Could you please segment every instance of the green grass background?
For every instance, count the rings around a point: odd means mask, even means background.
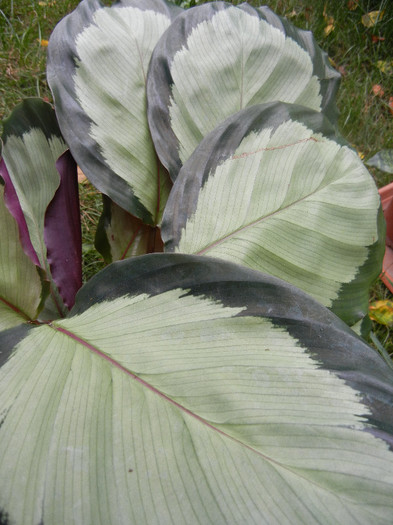
[[[286,17],[295,25],[303,29],[311,30],[320,46],[329,54],[333,65],[343,74],[337,102],[340,112],[339,128],[342,134],[366,160],[380,149],[393,149],[393,113],[389,107],[390,96],[393,103],[393,0],[268,0],[264,3],[251,1],[252,6],[267,5],[280,15]],[[78,5],[78,0],[0,0],[0,121],[8,116],[14,106],[24,97],[39,96],[52,101],[51,95],[46,83],[45,69],[46,61],[46,49],[42,41],[48,40],[51,32],[58,21]],[[96,222],[100,214],[100,200],[93,187],[87,184],[81,187],[82,215],[85,260],[84,265],[85,276],[89,277],[103,265],[93,247]],[[390,332],[392,327],[374,324],[374,331],[389,352],[393,354],[393,339]],[[392,296],[379,280],[370,292],[370,300],[392,298]],[[393,176],[376,170],[371,170],[379,188],[393,181]],[[373,11],[379,11],[381,16],[375,25],[367,28],[362,22],[362,16]],[[205,1],[179,0],[175,3],[191,6]],[[384,91],[382,96],[375,95],[372,88],[377,85]],[[329,25],[333,30],[327,32]],[[232,1],[236,5],[242,2]]]

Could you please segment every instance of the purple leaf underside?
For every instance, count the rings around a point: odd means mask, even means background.
[[[67,308],[71,309],[75,301],[75,296],[82,284],[82,245],[77,176],[77,165],[68,149],[56,162],[56,167],[60,175],[60,184],[46,211],[44,227],[44,239],[47,249],[47,257],[53,280]]]

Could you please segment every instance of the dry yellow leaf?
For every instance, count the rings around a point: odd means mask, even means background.
[[[393,302],[390,300],[379,300],[369,304],[369,314],[370,318],[380,324],[386,325],[387,326],[393,324]]]
[[[87,182],[87,178],[86,177],[78,165],[77,169],[78,183],[83,183]]]
[[[296,17],[298,13],[297,13],[295,9],[293,9],[290,13],[286,15],[287,18],[291,18]]]
[[[377,66],[384,74],[391,75],[393,74],[393,60],[389,61],[383,60],[378,60],[376,63]]]
[[[334,18],[332,17],[328,17],[327,22],[328,22],[325,28],[324,29],[325,36],[329,35],[334,29]]]
[[[334,19],[332,16],[328,16],[327,11],[327,3],[325,3],[323,12],[323,16],[326,22],[326,25],[324,29],[325,36],[329,35],[334,29]]]
[[[381,85],[377,84],[376,84],[372,86],[372,90],[375,96],[377,96],[382,97],[384,94],[384,90]]]
[[[362,22],[365,27],[374,27],[378,22],[382,20],[384,13],[384,11],[371,11],[371,12],[364,14],[361,19]]]

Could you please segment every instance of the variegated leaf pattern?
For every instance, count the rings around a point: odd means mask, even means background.
[[[9,117],[4,121],[2,159],[0,166],[0,174],[5,184],[4,194],[5,204],[17,222],[20,239],[13,239],[17,251],[21,242],[24,251],[35,265],[42,270],[41,276],[50,288],[50,294],[45,305],[46,313],[50,318],[64,316],[74,302],[76,292],[81,285],[81,250],[79,204],[76,180],[76,165],[61,134],[53,107],[38,97],[25,100],[15,108]]]
[[[284,279],[300,288],[334,311],[349,324],[353,324],[368,312],[368,289],[379,274],[384,250],[384,226],[379,197],[374,181],[354,151],[336,139],[334,129],[321,114],[300,106],[276,103],[247,108],[229,119],[206,137],[182,169],[174,186],[163,220],[162,235],[167,251],[213,256],[235,262]]]
[[[107,195],[124,209],[151,225],[159,224],[171,184],[167,172],[159,162],[152,143],[147,122],[145,89],[148,64],[155,44],[179,10],[164,0],[121,0],[108,8],[95,0],[83,0],[75,10],[58,24],[51,36],[48,48],[48,81],[53,93],[61,129],[78,164],[86,175],[100,191]]]
[[[156,254],[115,263],[96,276],[80,293],[70,318],[30,329],[22,338],[19,330],[8,334],[8,347],[13,337],[16,345],[8,360],[0,369],[0,402],[2,421],[0,428],[0,510],[10,523],[87,524],[196,523],[315,523],[388,523],[392,514],[393,473],[392,434],[392,372],[377,354],[327,310],[295,288],[272,277],[204,257]]]
[[[278,101],[300,104],[325,113],[335,124],[337,117],[335,98],[340,75],[330,66],[326,54],[319,48],[310,32],[298,30],[287,21],[280,18],[266,7],[255,9],[245,3],[237,7],[225,2],[212,2],[186,11],[178,16],[160,39],[152,55],[147,84],[149,121],[153,139],[162,163],[169,169],[172,179],[176,179],[179,170],[203,138],[226,118],[240,110],[255,104]]]
[[[0,222],[2,229],[2,237],[0,245],[0,331],[6,330],[22,323],[36,319],[41,304],[48,290],[43,286],[36,266],[24,252],[19,241],[19,232],[16,222],[5,206],[3,195],[5,189],[0,183]],[[0,347],[0,355],[2,350]]]

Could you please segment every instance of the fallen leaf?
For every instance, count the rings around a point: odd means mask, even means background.
[[[305,17],[306,21],[310,21],[311,14],[312,12],[312,8],[308,6],[305,9]]]
[[[87,182],[87,178],[86,177],[78,165],[77,169],[78,183],[83,183]]]
[[[358,6],[359,5],[357,0],[348,0],[347,6],[350,11],[355,10]]]
[[[333,17],[328,15],[327,12],[327,1],[324,6],[323,12],[323,16],[326,22],[326,25],[324,29],[325,36],[329,35],[334,29],[334,19]]]
[[[376,63],[377,66],[379,70],[385,74],[390,75],[392,75],[393,73],[393,60],[388,61],[386,60],[378,60]]]
[[[47,41],[49,40],[42,39],[40,40],[39,40],[41,47],[47,47],[49,42]]]
[[[375,96],[382,97],[384,95],[384,91],[381,85],[377,84],[376,84],[372,86],[372,90]]]
[[[385,39],[385,37],[381,37],[376,35],[372,35],[372,42],[375,43],[379,42],[380,41],[384,41]]]
[[[328,21],[328,23],[324,29],[325,36],[329,35],[334,29],[335,28],[334,23],[334,19],[333,17],[329,17],[327,21]]]
[[[18,79],[18,72],[16,69],[15,70],[11,64],[8,64],[6,68],[6,76],[14,80],[17,79]]]
[[[297,16],[297,13],[295,9],[293,9],[290,13],[285,16],[288,18],[293,18]]]
[[[369,314],[371,320],[378,322],[376,323],[382,324],[388,326],[393,323],[393,302],[390,300],[381,300],[370,303],[369,308]]]
[[[382,20],[384,13],[384,11],[371,11],[371,12],[364,14],[361,19],[363,25],[368,28],[373,27],[380,21]]]
[[[339,71],[341,75],[345,77],[348,74],[346,70],[343,66],[339,66],[338,68],[338,72]]]

